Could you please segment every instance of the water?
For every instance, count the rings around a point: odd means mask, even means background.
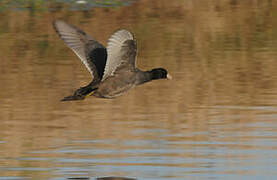
[[[62,180],[71,177],[94,177],[111,176],[136,177],[141,180],[226,179],[277,179],[277,73],[276,69],[277,65],[277,4],[273,1],[234,1],[174,0],[170,2],[164,0],[156,1],[143,1],[121,3],[94,7],[92,3],[86,10],[65,1],[48,1],[44,3],[23,4],[3,7],[0,12],[0,100],[0,179],[39,179]],[[150,69],[154,67],[166,67],[173,77],[171,81],[164,80],[156,81],[138,87],[115,99],[98,99],[93,97],[77,102],[60,102],[59,100],[90,81],[89,73],[77,58],[64,44],[52,28],[53,19],[63,19],[78,26],[105,44],[108,38],[116,29],[127,28],[135,34],[138,41],[139,51],[137,65],[142,69]]]

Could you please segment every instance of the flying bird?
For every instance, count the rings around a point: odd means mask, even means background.
[[[92,80],[89,84],[76,90],[73,95],[63,98],[62,101],[82,100],[91,95],[96,97],[105,98],[116,98],[137,85],[143,84],[152,80],[163,79],[171,79],[171,77],[164,68],[157,68],[147,71],[142,71],[136,67],[137,43],[133,34],[127,30],[121,29],[112,34],[108,41],[106,48],[94,38],[77,27],[67,23],[62,20],[55,20],[53,23],[54,28],[64,42],[81,60],[91,74]]]

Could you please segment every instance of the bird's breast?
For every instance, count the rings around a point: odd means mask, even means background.
[[[99,86],[96,93],[95,92],[95,96],[107,98],[114,98],[119,96],[123,94],[135,86],[135,77],[133,76],[111,76],[102,82]]]

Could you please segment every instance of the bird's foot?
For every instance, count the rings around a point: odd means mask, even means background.
[[[73,96],[68,96],[63,98],[61,101],[70,101],[81,100],[85,99],[85,96],[75,95],[71,95]]]
[[[82,87],[76,90],[74,94],[72,96],[68,96],[62,99],[61,101],[68,101],[81,100],[86,99],[84,98],[92,94],[95,89],[96,91],[96,88],[93,89],[89,86],[84,86],[86,87]]]
[[[76,90],[74,94],[76,96],[84,96],[85,97],[91,95],[93,91],[97,89],[98,88],[92,88],[89,86],[84,86],[86,87],[82,87]]]

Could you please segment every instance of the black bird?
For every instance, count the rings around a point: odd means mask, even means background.
[[[153,80],[166,78],[171,80],[171,77],[164,68],[156,68],[149,71],[143,71],[137,68],[136,67],[137,44],[133,34],[124,29],[118,30],[109,38],[107,48],[106,48],[92,37],[86,34],[85,32],[78,28],[61,20],[57,20],[53,22],[54,28],[67,45],[82,61],[92,76],[92,81],[87,86],[79,88],[72,96],[65,97],[62,101],[81,100],[90,95],[103,98],[114,98],[123,94],[123,93],[136,86]]]

